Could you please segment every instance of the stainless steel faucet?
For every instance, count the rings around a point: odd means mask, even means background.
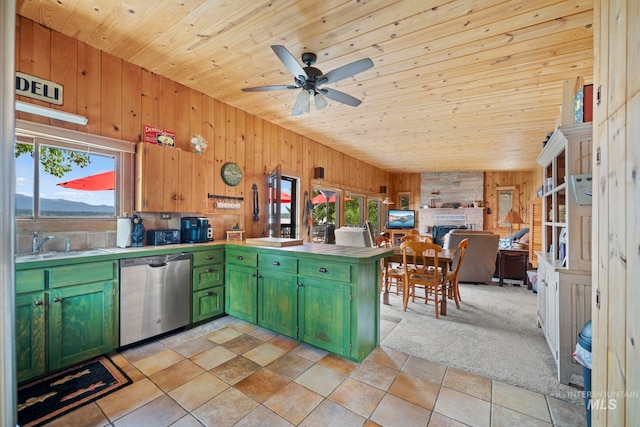
[[[51,236],[46,236],[43,240],[39,241],[38,236],[38,232],[34,232],[32,242],[32,252],[35,253],[39,253],[43,245],[48,241],[53,239],[55,237]]]

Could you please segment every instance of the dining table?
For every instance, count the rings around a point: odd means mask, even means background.
[[[384,273],[382,278],[383,300],[383,304],[390,305],[389,300],[389,291],[390,285],[388,282],[388,272],[389,266],[393,263],[403,264],[403,255],[402,248],[398,246],[394,246],[393,249],[394,250],[393,254],[388,256],[383,259],[384,267]],[[438,263],[442,272],[443,287],[444,285],[444,279],[453,260],[457,251],[454,249],[444,249],[438,253]],[[409,297],[408,283],[403,279],[403,309],[406,310]],[[447,310],[446,312],[447,299],[446,295],[443,291],[443,296],[441,301],[440,314],[446,316]],[[429,250],[425,252],[425,256],[433,260],[434,254],[434,250]]]

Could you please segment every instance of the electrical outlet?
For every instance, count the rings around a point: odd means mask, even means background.
[[[168,213],[161,213],[160,218],[161,216],[161,220],[162,219],[168,220],[171,219],[171,215]]]

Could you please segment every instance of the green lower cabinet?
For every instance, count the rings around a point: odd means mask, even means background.
[[[260,270],[258,285],[258,325],[279,333],[293,338],[297,338],[297,276],[294,274],[284,274],[276,271]]]
[[[224,312],[224,286],[217,286],[215,287],[192,292],[192,322],[197,322],[208,319],[221,314]]]
[[[64,287],[49,291],[48,337],[49,357],[49,369],[54,370],[69,366],[112,351],[115,347],[113,305],[115,290],[113,280],[104,282]]]
[[[350,353],[350,285],[325,280],[305,277],[300,277],[300,286],[298,292],[298,323],[299,327],[298,336],[300,340],[325,350],[349,357]]]
[[[45,373],[45,363],[46,359],[45,354],[45,295],[43,291],[16,295],[16,350],[17,382],[20,383]]]
[[[225,287],[225,310],[228,314],[251,323],[257,324],[257,269],[254,267],[248,267],[230,264],[226,266]]]

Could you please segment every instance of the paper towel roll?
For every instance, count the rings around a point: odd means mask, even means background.
[[[117,246],[121,248],[130,247],[132,244],[132,223],[131,218],[127,217],[117,217]]]

